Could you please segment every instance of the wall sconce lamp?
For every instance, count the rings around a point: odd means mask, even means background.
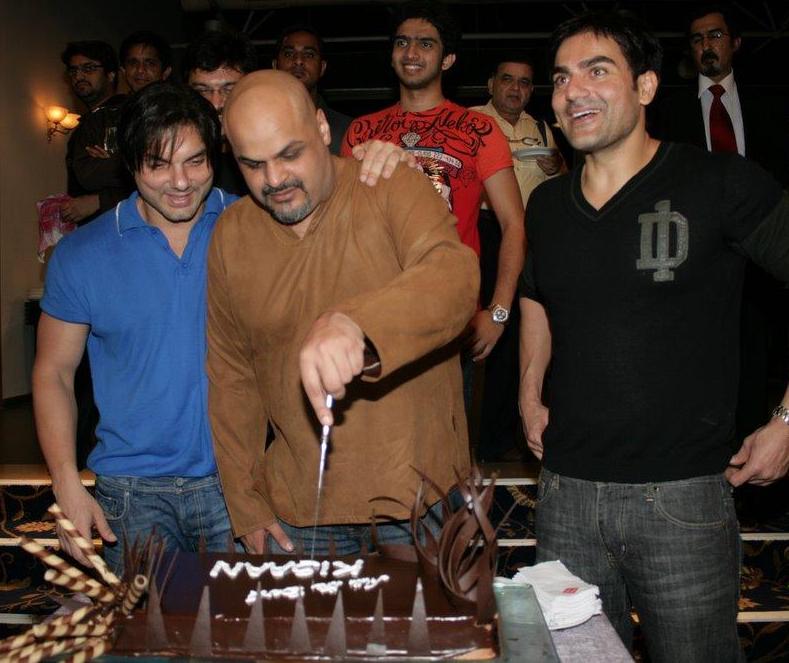
[[[47,131],[47,140],[51,143],[52,137],[55,133],[67,134],[79,124],[80,115],[74,113],[70,113],[67,108],[60,106],[50,106],[45,109],[45,113],[48,124]]]

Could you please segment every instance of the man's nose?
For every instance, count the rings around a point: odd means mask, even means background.
[[[287,173],[286,168],[275,160],[273,160],[266,164],[266,175],[267,185],[271,187],[277,187],[285,181],[287,177]]]

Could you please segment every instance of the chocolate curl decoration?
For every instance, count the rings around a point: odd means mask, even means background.
[[[101,577],[103,581],[112,586],[116,586],[120,584],[120,580],[109,570],[104,561],[97,553],[92,543],[81,535],[73,523],[65,515],[57,503],[53,503],[48,510],[56,519],[61,527],[84,555],[93,567]]]
[[[471,475],[464,479],[458,478],[457,488],[463,499],[464,506],[453,513],[445,524],[439,539],[438,570],[443,583],[449,592],[457,598],[477,602],[477,620],[484,622],[492,620],[495,614],[495,607],[492,586],[497,551],[496,532],[487,515],[492,504],[495,487],[495,476],[487,487],[483,485],[481,475],[475,467]]]
[[[45,572],[44,579],[48,582],[84,594],[90,598],[94,598],[103,603],[112,603],[117,599],[116,594],[91,578],[86,576],[82,579],[70,577],[54,569],[49,569]]]
[[[496,476],[491,477],[490,485],[484,486],[481,471],[475,465],[465,479],[455,472],[458,480],[455,488],[463,499],[463,506],[453,512],[447,494],[431,479],[418,469],[412,467],[421,479],[411,508],[410,526],[414,545],[409,547],[380,545],[382,556],[398,559],[418,558],[423,573],[438,574],[445,591],[454,599],[476,603],[478,621],[487,623],[495,617],[495,605],[492,586],[497,554],[496,531],[487,517],[493,502]],[[421,515],[430,504],[428,500],[432,491],[439,496],[444,516],[443,526],[437,539],[422,520]],[[394,501],[404,506],[400,501],[387,498],[376,498]]]

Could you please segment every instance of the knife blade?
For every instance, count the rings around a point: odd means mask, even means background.
[[[310,559],[314,559],[316,537],[320,508],[328,445],[332,429],[332,425],[323,425],[321,430],[320,443],[320,455],[318,475],[318,480],[315,509]],[[325,403],[327,408],[331,409],[334,401],[332,395],[328,393]]]

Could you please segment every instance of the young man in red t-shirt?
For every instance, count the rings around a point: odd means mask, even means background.
[[[396,21],[392,39],[392,65],[400,82],[400,101],[387,109],[361,117],[351,123],[343,141],[341,155],[350,156],[353,146],[374,138],[395,143],[415,154],[422,169],[445,199],[458,220],[458,232],[462,241],[479,253],[478,216],[483,190],[487,195],[503,230],[496,283],[491,302],[481,302],[487,308],[479,311],[472,320],[471,356],[476,360],[485,359],[502,334],[515,295],[517,278],[523,262],[524,250],[523,208],[507,141],[500,129],[490,117],[462,107],[446,99],[442,92],[442,74],[456,62],[455,47],[460,35],[455,23],[442,6],[433,2],[416,2],[403,5]]]

